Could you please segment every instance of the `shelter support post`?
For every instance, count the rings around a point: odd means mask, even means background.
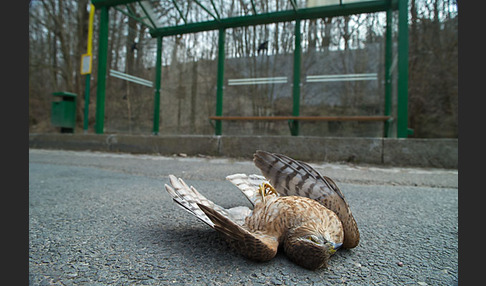
[[[392,106],[392,72],[391,68],[392,62],[392,53],[393,49],[392,44],[392,26],[393,10],[389,9],[386,12],[386,32],[385,55],[385,93],[384,112],[385,116],[391,116]],[[384,137],[390,137],[390,129],[392,122],[388,120],[384,122]]]
[[[295,22],[295,32],[294,39],[295,43],[294,52],[293,75],[293,103],[292,116],[299,116],[300,112],[300,86],[301,64],[301,34],[300,32],[301,28],[300,21],[298,18]],[[292,136],[299,136],[299,121],[293,120],[289,122]]]
[[[409,50],[408,29],[408,0],[399,0],[398,7],[398,11],[399,16],[398,23],[398,81],[397,86],[398,90],[397,109],[397,138],[405,138],[409,135],[408,122],[408,54]]]
[[[160,107],[160,98],[161,76],[161,69],[162,63],[161,65],[162,51],[162,42],[163,38],[161,37],[157,37],[157,41],[156,64],[155,87],[154,100],[154,104],[153,127],[153,134],[158,136],[159,132]]]
[[[84,112],[83,127],[84,133],[87,133],[89,125],[89,111],[90,91],[90,87],[91,75],[90,73],[85,75],[85,101]]]
[[[100,10],[100,18],[98,60],[98,80],[96,106],[96,115],[95,132],[98,134],[103,134],[104,130],[105,99],[106,76],[107,58],[108,38],[109,16],[109,6],[103,6]]]
[[[223,110],[223,93],[224,73],[225,51],[225,29],[219,29],[218,50],[218,57],[217,76],[217,80],[216,103],[216,116],[222,116]],[[215,125],[215,135],[222,135],[222,120],[216,120]]]
[[[83,127],[84,133],[87,133],[89,125],[89,109],[90,93],[91,71],[91,66],[90,68],[90,72],[86,74],[85,85],[85,97],[84,118]],[[89,22],[88,31],[87,50],[87,54],[90,55],[90,66],[92,62],[92,43],[93,27],[95,10],[95,6],[92,4],[90,4]]]

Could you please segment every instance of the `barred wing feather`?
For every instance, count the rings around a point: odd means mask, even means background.
[[[343,225],[344,231],[344,240],[343,247],[348,248],[352,248],[357,246],[359,242],[359,231],[355,220],[347,202],[343,194],[332,179],[322,175],[306,163],[298,161],[283,155],[258,150],[254,155],[254,164],[260,169],[262,173],[270,182],[280,195],[289,196],[293,195],[307,197],[317,201],[338,215]]]

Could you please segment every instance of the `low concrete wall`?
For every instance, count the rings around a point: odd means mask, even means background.
[[[396,166],[432,167],[457,169],[458,165],[458,139],[410,139],[376,138],[316,137],[270,136],[199,136],[195,135],[173,136],[167,136],[108,134],[99,135],[95,134],[52,134],[29,134],[29,148],[81,150],[169,155],[183,153],[191,156],[200,154],[214,156],[221,156],[239,158],[252,158],[254,151],[260,149],[284,154],[296,159],[313,162],[343,162],[377,164]]]

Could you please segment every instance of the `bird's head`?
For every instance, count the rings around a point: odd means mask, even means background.
[[[317,233],[306,227],[301,227],[293,230],[289,230],[287,237],[284,242],[284,250],[287,256],[297,264],[305,268],[313,270],[323,267],[327,267],[328,262],[331,256],[341,247],[342,243],[336,243],[328,240],[321,234]]]

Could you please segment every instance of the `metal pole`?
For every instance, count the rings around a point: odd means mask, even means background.
[[[195,22],[182,25],[155,28],[157,29],[150,31],[151,37],[164,36],[172,36],[180,34],[193,33],[215,30],[222,28],[226,29],[231,28],[269,24],[280,22],[290,22],[299,19],[301,20],[350,15],[364,13],[371,13],[383,11],[394,5],[397,0],[379,0],[374,1],[348,1],[340,5],[327,5],[309,8],[302,7],[296,11],[293,9],[271,12],[256,13],[253,8],[253,15],[230,17],[199,22]],[[251,1],[251,6],[253,7],[256,1]],[[114,0],[106,2],[113,2]]]
[[[162,37],[157,37],[157,52],[156,65],[155,86],[154,105],[153,128],[153,134],[157,135],[159,133],[159,129],[160,107],[160,97],[161,75],[161,68],[162,46]]]
[[[384,112],[385,116],[390,116],[392,108],[392,80],[391,71],[393,42],[392,41],[392,26],[393,20],[392,22],[393,10],[389,8],[386,12],[386,32],[385,55],[385,95]],[[387,120],[384,124],[384,137],[390,137],[390,127],[391,123]]]
[[[300,112],[300,86],[301,64],[301,32],[300,34],[301,28],[300,21],[298,18],[295,22],[295,33],[294,37],[295,43],[294,51],[293,76],[293,105],[292,116],[299,116]],[[299,136],[299,122],[295,120],[290,122],[291,126],[290,127],[292,136]]]
[[[98,84],[97,89],[96,112],[96,117],[95,132],[98,134],[103,134],[104,130],[105,97],[106,78],[107,56],[108,41],[109,7],[107,6],[102,6],[100,12],[100,25],[99,38],[98,61]]]
[[[223,94],[224,72],[225,50],[225,29],[219,29],[218,52],[218,62],[217,81],[217,85],[216,108],[216,116],[222,116],[223,110]],[[215,135],[222,135],[222,120],[216,120],[215,125]]]
[[[84,118],[84,122],[83,127],[84,133],[87,133],[89,125],[89,111],[90,89],[90,85],[91,75],[89,72],[87,75],[86,73],[85,86],[85,97]],[[93,27],[95,7],[93,4],[90,4],[89,25],[88,31],[87,50],[87,55],[88,53],[91,57],[91,61],[92,63],[92,41]]]
[[[83,127],[84,133],[87,133],[89,125],[89,110],[90,90],[90,84],[91,74],[86,74],[85,83],[85,97],[84,116],[84,122]]]
[[[399,18],[398,37],[398,89],[397,112],[397,138],[407,138],[408,134],[408,52],[409,48],[408,39],[408,0],[399,0],[398,7]]]

